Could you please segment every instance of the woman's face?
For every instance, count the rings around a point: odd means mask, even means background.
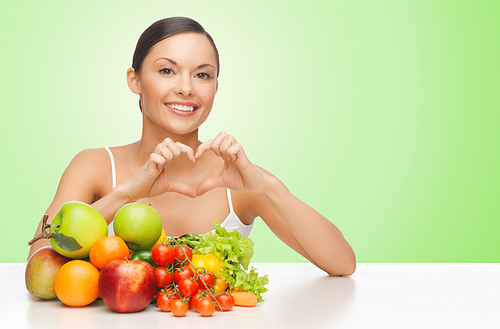
[[[139,94],[141,98],[144,119],[164,129],[177,134],[187,134],[197,129],[206,119],[211,111],[218,85],[217,78],[216,56],[214,48],[205,35],[197,33],[181,33],[168,38],[156,44],[144,60],[139,73],[129,72],[129,85],[133,92]]]

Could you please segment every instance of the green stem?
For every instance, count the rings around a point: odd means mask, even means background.
[[[222,308],[221,306],[215,297],[214,293],[213,293],[211,288],[210,290],[204,281],[200,276],[197,270],[197,269],[191,261],[184,250],[178,242],[174,238],[172,234],[172,238],[177,246],[178,246],[183,253],[185,257],[185,258],[195,270],[195,276],[198,280],[198,277],[203,283],[208,292],[213,299],[215,303],[216,303],[220,310],[222,310]],[[215,287],[216,280],[214,280],[214,285]]]

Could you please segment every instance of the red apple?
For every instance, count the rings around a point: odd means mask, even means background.
[[[156,277],[153,266],[147,262],[139,260],[112,260],[106,264],[100,273],[98,286],[101,297],[105,304],[111,309],[121,313],[136,312],[145,308],[155,297],[157,284]]]
[[[43,299],[55,299],[56,297],[54,285],[56,275],[62,265],[71,260],[70,259],[59,254],[51,247],[47,246],[39,249],[28,260],[25,272],[25,281],[27,290],[34,296]]]

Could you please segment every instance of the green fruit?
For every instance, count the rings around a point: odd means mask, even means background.
[[[146,250],[150,248],[156,243],[162,232],[163,223],[159,214],[152,206],[141,203],[130,203],[120,208],[114,217],[113,226],[114,232],[123,239],[131,250]]]
[[[70,251],[64,250],[52,237],[50,240],[51,245],[54,249],[58,253],[69,258],[78,259],[88,258],[91,245],[99,238],[103,237],[108,235],[108,226],[103,216],[95,209],[91,206],[85,203],[77,201],[65,202],[52,221],[50,228],[50,233],[60,233],[68,237],[73,237],[82,248],[74,251]]]

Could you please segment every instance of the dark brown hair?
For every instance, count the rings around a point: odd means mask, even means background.
[[[159,42],[169,37],[182,33],[194,32],[202,34],[206,36],[213,46],[216,55],[217,73],[217,78],[219,75],[220,67],[218,50],[212,38],[198,22],[190,18],[184,17],[171,17],[157,21],[150,26],[143,32],[138,41],[133,55],[132,66],[136,72],[139,72],[142,66],[144,60],[151,50],[151,48]]]

